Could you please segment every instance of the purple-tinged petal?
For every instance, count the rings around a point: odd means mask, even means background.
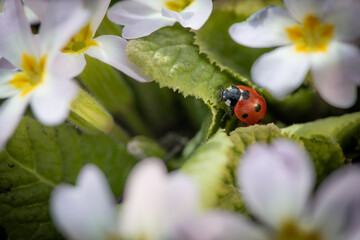
[[[341,239],[344,240],[359,239],[360,235],[360,192],[359,188],[360,178],[360,167],[355,165],[356,166],[349,166],[339,170],[325,180],[318,190],[313,211],[313,222],[312,224],[322,230],[325,239],[333,240],[337,240]]]
[[[242,162],[239,166],[237,171],[238,183],[241,192],[248,206],[254,215],[277,230],[285,221],[294,220],[298,220],[303,211],[313,186],[314,182],[314,170],[307,153],[293,142],[286,140],[278,140],[269,146],[262,144],[258,144],[250,146],[242,158]]]
[[[237,214],[231,212],[211,211],[213,212],[208,212],[201,215],[195,216],[184,221],[183,223],[179,224],[174,234],[172,239],[179,240],[216,240],[220,239],[233,240],[264,240],[268,239],[265,234],[264,230],[251,223],[251,222]]]
[[[20,0],[8,0],[5,4],[2,15],[0,17],[0,56],[4,57],[12,64],[18,68],[21,68],[21,64],[23,53],[34,56],[37,56],[38,54],[35,49],[35,46],[33,36],[31,32],[30,25],[28,21],[25,16],[23,6]]]
[[[95,165],[89,164],[83,167],[80,172],[77,179],[76,186],[72,186],[67,184],[61,184],[53,190],[50,201],[50,208],[53,221],[57,227],[68,239],[81,240],[90,240],[105,239],[113,233],[116,223],[116,214],[115,201],[110,188],[104,175]]]
[[[263,9],[254,14],[250,17],[244,22],[233,24],[229,29],[229,33],[233,40],[239,44],[250,47],[258,48],[262,48],[278,46],[290,44],[291,42],[285,30],[286,28],[297,24],[289,15],[286,10],[279,6],[270,6]]]
[[[360,52],[358,48],[352,45],[343,43],[332,43],[329,47],[327,53],[321,54],[322,53],[312,55],[312,74],[315,86],[320,95],[325,101],[334,106],[340,108],[346,108],[350,107],[355,103],[357,94],[356,86],[360,84]]]

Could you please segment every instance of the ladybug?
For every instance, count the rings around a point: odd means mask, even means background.
[[[226,89],[222,89],[220,95],[220,102],[225,100],[225,104],[230,108],[230,115],[235,114],[243,122],[249,125],[253,125],[259,123],[263,119],[265,115],[267,110],[267,106],[264,98],[253,89],[246,86],[240,85],[234,86],[236,85],[232,85]]]

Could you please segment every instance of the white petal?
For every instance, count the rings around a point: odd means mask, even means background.
[[[131,173],[127,181],[124,196],[124,200],[119,221],[121,234],[126,239],[130,239],[143,238],[151,240],[161,239],[162,231],[162,223],[167,220],[162,218],[162,211],[164,207],[167,176],[167,171],[164,164],[159,159],[146,159],[137,164]]]
[[[172,239],[181,240],[216,240],[220,239],[233,240],[264,240],[268,239],[265,234],[263,230],[256,226],[246,219],[237,214],[230,212],[213,211],[188,219],[180,224],[179,224]]]
[[[263,9],[254,14],[245,22],[233,24],[229,29],[229,33],[233,40],[239,44],[244,45],[250,47],[262,48],[269,47],[284,45],[291,43],[291,42],[285,30],[288,27],[295,25],[296,23],[282,7],[278,6],[270,6]]]
[[[348,10],[350,10],[355,7],[360,7],[360,2],[357,0],[340,0],[342,1],[336,0],[325,0],[326,9],[327,11],[338,10],[344,8],[348,8]]]
[[[11,69],[15,70],[17,68],[9,62],[9,61],[4,58],[0,57],[0,69]]]
[[[26,53],[30,55],[36,55],[37,53],[34,47],[33,36],[31,32],[30,26],[25,16],[22,4],[20,0],[10,0],[6,2],[3,11],[3,13],[0,17],[0,55],[5,58],[18,68],[21,68],[21,62],[23,53]]]
[[[58,228],[68,239],[81,240],[93,240],[106,239],[107,234],[111,232],[116,220],[115,201],[106,179],[102,172],[94,165],[88,164],[82,168],[78,176],[75,188],[67,184],[61,184],[53,190],[50,200],[50,208],[53,221]]]
[[[285,47],[281,47],[259,57],[253,65],[251,71],[251,75],[254,82],[258,85],[269,90],[271,94],[278,98],[283,98],[299,87],[304,80],[310,67],[310,55],[296,52],[293,46],[287,46]]]
[[[334,26],[334,38],[341,41],[349,41],[356,40],[360,35],[360,4],[356,7],[341,9],[336,9],[330,12],[326,13],[323,19],[323,22],[330,24]]]
[[[43,21],[48,7],[51,0],[23,0],[23,1],[26,5],[27,6],[32,10],[41,21]]]
[[[70,78],[72,78],[80,74],[84,69],[86,65],[86,61],[84,55],[84,53],[60,53],[56,55],[56,56],[53,64],[52,73],[56,75],[66,76]]]
[[[240,189],[247,204],[254,215],[276,229],[278,229],[283,222],[292,219],[297,220],[302,213],[314,183],[314,171],[307,153],[293,142],[286,140],[278,140],[270,146],[266,146],[262,144],[253,145],[248,148],[237,171]]]
[[[21,119],[25,111],[29,101],[29,99],[27,96],[23,97],[19,96],[21,95],[17,95],[13,97],[4,102],[0,107],[0,152],[3,150],[7,142],[10,138],[15,130]]]
[[[160,10],[161,10],[161,9],[164,4],[164,0],[150,0],[152,1],[146,0],[133,0],[135,3],[135,1],[153,8],[153,9]]]
[[[289,12],[292,17],[300,22],[302,22],[306,16],[310,14],[321,18],[324,12],[326,7],[325,4],[326,0],[300,0],[302,1],[296,0],[283,0],[284,3]]]
[[[157,11],[147,5],[144,4],[137,1],[123,1],[117,3],[112,7],[108,10],[108,18],[112,21],[118,24],[124,25],[122,36],[127,39],[133,39],[142,37],[146,36],[159,29],[166,26],[172,26],[177,20],[161,16],[161,8]]]
[[[24,9],[26,17],[31,25],[34,24],[39,24],[40,22],[40,20],[34,12],[26,5],[24,5]]]
[[[327,179],[325,181],[320,187],[317,193],[313,212],[314,216],[314,225],[321,229],[325,235],[325,239],[336,240],[341,239],[346,240],[356,236],[360,237],[360,193],[359,189],[360,175],[360,170],[358,166],[349,166],[337,171]]]
[[[347,108],[352,106],[356,100],[356,85],[360,85],[360,52],[358,48],[352,45],[343,43],[334,43],[329,46],[327,53],[323,54],[317,54],[312,57],[312,73],[316,88],[322,98],[331,105],[341,108]]]
[[[133,24],[129,25],[125,25],[123,29],[122,36],[127,39],[134,39],[147,36],[156,31],[164,27],[169,26],[173,26],[176,21],[172,19],[164,17],[162,18],[158,18],[146,19],[136,22]]]
[[[11,70],[0,69],[0,99],[5,98],[16,95],[20,93],[20,90],[16,88],[10,84],[9,83],[18,72],[19,71]]]
[[[93,32],[94,35],[95,33],[103,19],[105,15],[109,5],[110,4],[110,0],[87,0],[83,2],[85,2],[87,9],[88,9],[92,12],[90,21],[91,25],[91,28]]]
[[[151,81],[150,77],[142,73],[140,69],[136,65],[132,63],[127,59],[126,52],[126,47],[127,41],[118,36],[109,35],[105,35],[95,38],[95,39],[99,46],[91,47],[85,52],[92,57],[96,58],[116,68],[122,72],[133,78],[138,81],[142,82]]]
[[[165,199],[165,205],[162,212],[163,218],[167,220],[162,223],[165,233],[168,237],[172,233],[177,225],[181,222],[193,216],[198,212],[199,206],[199,192],[197,187],[194,181],[188,176],[183,173],[177,172],[170,175],[166,188]]]
[[[86,23],[88,21],[89,13],[83,6],[81,0],[62,0],[60,1],[51,1],[48,7],[42,23],[39,30],[41,51],[42,54],[47,54],[50,59],[54,53],[56,53],[63,48],[66,44]]]
[[[45,82],[35,90],[33,96],[31,100],[31,107],[35,116],[39,121],[45,125],[50,126],[57,125],[63,123],[67,119],[70,109],[70,104],[72,100],[76,97],[77,91],[77,87],[73,79],[60,78],[53,76],[48,76]]]
[[[163,16],[176,18],[175,19],[184,27],[188,27],[192,29],[197,30],[201,28],[210,16],[213,7],[212,0],[195,0],[187,7],[182,11],[180,13],[175,11],[172,11],[166,8],[163,8],[162,11]]]
[[[161,8],[155,10],[149,6],[143,3],[140,3],[136,1],[122,1],[113,5],[108,11],[107,15],[109,19],[115,23],[122,25],[134,24],[136,22],[148,19],[149,18],[161,18]]]

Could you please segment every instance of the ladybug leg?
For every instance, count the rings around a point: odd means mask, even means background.
[[[229,116],[230,119],[234,114],[234,109],[232,108],[230,108],[229,112],[226,113],[222,116],[221,121],[222,123],[226,117]]]

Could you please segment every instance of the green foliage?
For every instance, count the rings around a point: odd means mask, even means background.
[[[228,136],[223,132],[219,132],[196,150],[181,169],[195,179],[199,186],[203,208],[218,207],[231,210],[242,210],[244,207],[234,182],[233,173],[234,167],[233,169],[234,162],[237,162],[232,153],[233,144]]]
[[[133,138],[132,138],[127,145],[127,151],[140,160],[145,158],[152,157],[156,157],[162,159],[166,158],[166,150],[161,146],[154,140],[150,138],[143,136],[137,136]]]
[[[359,132],[360,120],[360,115],[357,113],[338,117],[333,117],[291,127],[280,129],[273,124],[240,127],[231,132],[229,137],[224,132],[219,132],[212,137],[191,154],[187,162],[183,165],[182,170],[188,173],[195,178],[199,185],[202,195],[202,203],[205,208],[212,207],[235,210],[245,212],[236,184],[235,170],[238,164],[241,164],[241,157],[245,152],[247,147],[258,142],[269,143],[277,139],[287,139],[292,140],[305,147],[311,156],[314,163],[317,176],[317,182],[319,183],[333,171],[344,165],[345,159],[344,154],[340,145],[347,143],[353,138],[354,134]],[[193,141],[187,148],[193,149]],[[201,137],[201,131],[194,141]]]
[[[313,138],[319,135],[324,136],[328,138],[334,143],[338,143],[342,147],[345,154],[350,153],[358,152],[358,149],[360,137],[360,112],[349,114],[337,117],[331,117],[311,122],[304,124],[296,124],[281,130],[285,133],[290,135],[295,138],[303,137],[308,138]]]
[[[329,138],[325,136],[319,135],[313,135],[311,138],[300,137],[300,140],[304,145],[307,150],[310,154],[314,163],[317,175],[317,182],[320,183],[332,172],[343,165],[345,160],[342,150],[339,144],[334,142]]]
[[[53,188],[61,182],[75,183],[78,172],[85,163],[94,163],[103,170],[108,179],[115,196],[121,196],[127,175],[137,160],[128,153],[125,147],[106,135],[98,134],[94,135],[80,132],[70,125],[65,124],[55,128],[44,127],[30,117],[25,117],[22,121],[13,137],[8,144],[6,148],[0,155],[0,225],[4,226],[11,239],[55,239],[60,238],[53,227],[49,214],[49,197]]]
[[[295,124],[282,130],[282,131],[287,133],[291,135],[297,136],[310,137],[314,135],[322,135],[327,136],[343,145],[348,142],[348,138],[352,135],[358,135],[360,128],[360,112],[349,114],[337,117],[331,117],[303,124]]]
[[[238,80],[223,72],[217,67],[209,62],[206,56],[199,54],[199,48],[193,44],[194,40],[194,34],[188,30],[177,26],[163,28],[146,37],[139,39],[129,41],[127,47],[127,52],[129,60],[141,68],[144,73],[151,76],[154,80],[160,84],[160,87],[169,87],[182,93],[185,97],[190,95],[201,99],[206,103],[210,105],[217,105],[218,98],[220,92],[221,86],[227,86],[231,84],[242,84],[246,79]]]
[[[230,134],[231,139],[234,144],[235,148],[235,152],[239,155],[243,154],[248,146],[257,142],[269,143],[273,140],[279,138],[285,138],[285,136],[281,133],[280,129],[273,124],[266,125],[258,125],[238,128]]]

